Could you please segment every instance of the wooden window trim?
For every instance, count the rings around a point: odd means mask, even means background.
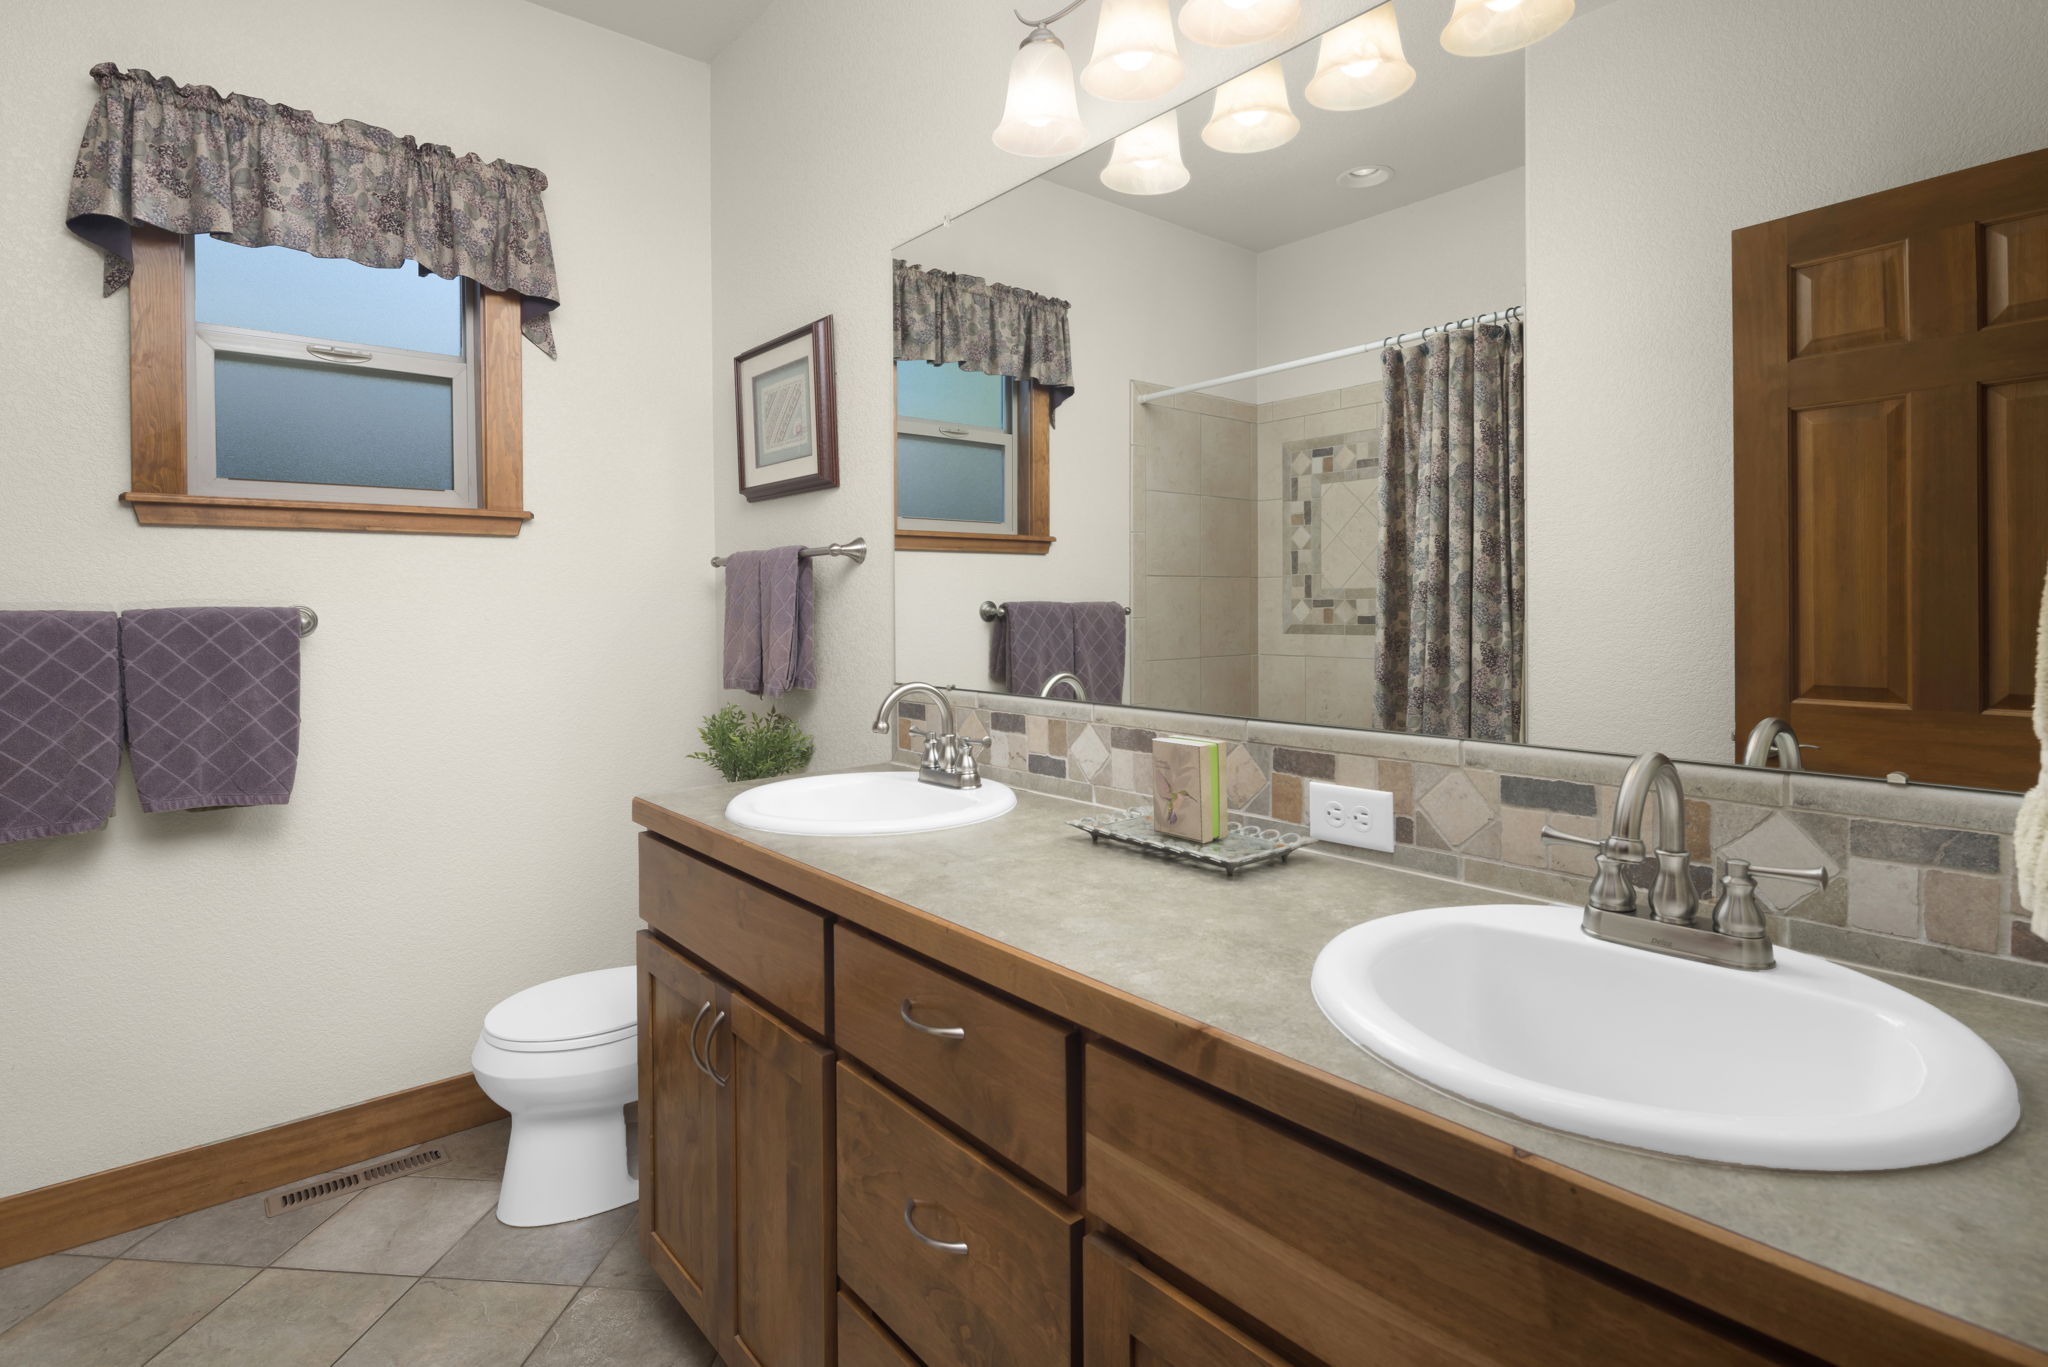
[[[1024,385],[1029,416],[1017,456],[1019,487],[1020,529],[1013,533],[933,532],[897,530],[895,534],[895,549],[906,551],[970,552],[1046,555],[1056,539],[1050,532],[1050,443],[1051,415],[1050,390],[1028,382]]]
[[[460,508],[200,496],[187,493],[186,404],[186,280],[181,236],[139,225],[133,231],[134,273],[131,285],[131,490],[121,495],[142,525],[197,526],[515,536],[533,515],[523,509],[521,295],[480,289],[477,321],[479,508]]]

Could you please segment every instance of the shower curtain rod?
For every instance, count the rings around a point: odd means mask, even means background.
[[[1249,370],[1194,384],[1165,389],[1142,396],[1139,401],[1148,404],[1155,401],[1242,380],[1252,379],[1324,362],[1360,355],[1380,350],[1389,345],[1418,340],[1432,333],[1469,325],[1501,321],[1525,313],[1524,306],[1517,305],[1505,310],[1462,319],[1441,325],[1376,341]]]

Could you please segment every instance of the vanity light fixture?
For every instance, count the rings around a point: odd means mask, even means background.
[[[1003,117],[992,136],[999,149],[1021,156],[1039,157],[1067,156],[1082,149],[1088,139],[1078,111],[1072,64],[1062,43],[1048,26],[1079,6],[1077,1],[1045,19],[1032,21],[1013,11],[1030,30],[1013,59]]]
[[[1212,115],[1201,135],[1205,144],[1221,152],[1250,153],[1272,149],[1288,142],[1300,131],[1300,120],[1291,112],[1282,65],[1277,57],[1218,87]]]
[[[1190,40],[1207,46],[1224,47],[1247,45],[1278,37],[1293,27],[1300,17],[1301,0],[1187,0],[1179,15],[1179,30]]]
[[[1316,73],[1303,92],[1311,104],[1329,111],[1356,111],[1383,104],[1406,92],[1415,82],[1416,70],[1405,60],[1393,0],[1389,1],[1326,33],[1320,41]]]
[[[1499,55],[1528,46],[1558,30],[1574,14],[1575,0],[1457,0],[1453,16],[1441,35],[1442,46],[1454,55],[1469,56]]]
[[[1081,74],[1082,87],[1099,98],[1115,101],[1145,101],[1168,93],[1181,78],[1184,63],[1178,54],[1168,0],[1103,0],[1091,61]]]
[[[1169,111],[1117,137],[1110,161],[1099,174],[1102,183],[1113,190],[1130,195],[1155,195],[1173,192],[1189,184],[1191,174],[1181,159],[1177,111]]]
[[[1391,179],[1393,173],[1390,167],[1375,165],[1361,165],[1342,172],[1337,178],[1338,183],[1345,188],[1359,189],[1368,188],[1382,184]]]

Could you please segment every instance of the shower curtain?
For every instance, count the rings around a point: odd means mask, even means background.
[[[1524,588],[1523,322],[1517,319],[1441,331],[1382,352],[1383,380],[1379,644],[1374,725],[1377,729],[1513,742],[1521,738]]]

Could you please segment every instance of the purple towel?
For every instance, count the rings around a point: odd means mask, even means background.
[[[800,555],[800,546],[790,545],[763,551],[738,552],[727,557],[723,674],[723,686],[771,698],[791,690],[815,687],[813,566]]]
[[[1074,671],[1074,609],[1068,602],[1013,601],[1003,603],[1004,614],[995,621],[991,636],[989,673],[1013,694],[1037,694],[1048,678],[1060,672]]]
[[[120,619],[120,648],[128,741],[137,788],[145,813],[199,808],[287,803],[295,777],[300,717],[299,613],[295,607],[265,608],[187,608],[128,611]]]
[[[1085,602],[1073,604],[1074,641],[1074,663],[1071,670],[1081,678],[1089,699],[1094,702],[1116,703],[1122,701],[1126,655],[1126,634],[1127,616],[1122,605],[1115,602]]]
[[[0,612],[0,843],[87,831],[101,826],[111,813],[121,745],[120,679],[117,655],[118,621],[113,613],[50,611]]]

